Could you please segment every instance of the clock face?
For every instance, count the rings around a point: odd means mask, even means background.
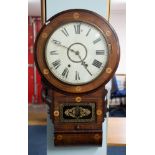
[[[94,80],[102,73],[105,68],[108,61],[108,50],[107,43],[104,37],[102,32],[96,27],[87,23],[81,22],[70,22],[68,23],[63,25],[57,28],[50,36],[46,44],[45,53],[45,57],[47,65],[52,74],[61,81],[68,84],[75,85],[80,85],[88,83]]]

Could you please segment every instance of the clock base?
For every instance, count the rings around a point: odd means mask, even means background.
[[[95,132],[91,131],[90,134],[88,131],[80,132],[75,132],[74,130],[74,134],[72,131],[72,133],[68,133],[56,132],[54,135],[54,142],[55,146],[65,146],[63,145],[67,146],[80,145],[78,146],[83,145],[93,145],[102,146],[102,131]]]

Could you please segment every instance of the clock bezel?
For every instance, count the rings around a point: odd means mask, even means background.
[[[107,83],[113,75],[117,68],[119,62],[120,56],[120,50],[118,38],[115,32],[108,22],[102,17],[99,15],[91,11],[80,9],[71,9],[73,10],[68,10],[61,12],[49,19],[47,23],[43,25],[43,26],[38,35],[35,44],[35,53],[34,53],[36,65],[40,73],[48,82],[49,83],[56,88],[65,92],[72,93],[83,93],[91,91]],[[48,67],[46,63],[45,56],[46,43],[53,32],[59,27],[64,24],[68,23],[70,22],[84,22],[94,26],[101,31],[108,45],[108,49],[109,53],[108,54],[108,60],[105,68],[99,76],[92,81],[88,83],[80,85],[72,85],[59,80],[59,79],[52,74]]]

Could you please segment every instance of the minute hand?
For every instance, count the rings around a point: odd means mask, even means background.
[[[65,46],[66,45],[62,45],[61,42],[60,42],[56,40],[52,40],[53,43],[57,45],[67,49],[76,54],[77,52],[70,48]]]

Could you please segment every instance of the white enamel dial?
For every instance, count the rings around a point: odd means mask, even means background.
[[[49,38],[46,45],[45,54],[46,62],[48,67],[54,76],[60,80],[60,81],[73,85],[80,85],[88,83],[92,81],[98,77],[102,72],[104,70],[108,60],[108,50],[107,43],[103,35],[100,31],[99,29],[94,26],[87,23],[81,22],[71,22],[58,27],[52,34]]]

